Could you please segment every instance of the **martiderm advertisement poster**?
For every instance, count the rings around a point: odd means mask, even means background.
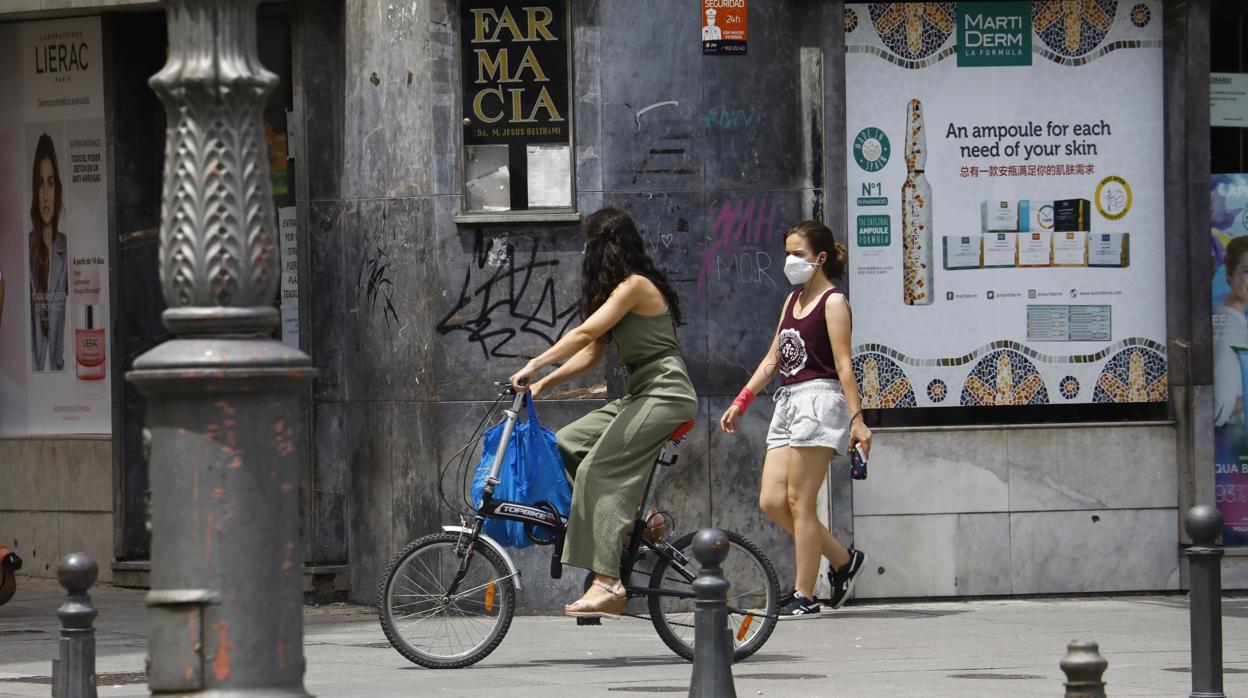
[[[866,407],[877,408],[1152,402],[1167,400],[1164,299],[1162,37],[1161,2],[1160,1],[847,3],[844,18],[847,42],[848,231],[856,361]]]
[[[0,128],[0,304],[0,434],[111,433],[110,371],[107,351],[111,340],[108,282],[107,184],[101,35],[99,18],[0,24]]]
[[[1211,178],[1211,218],[1213,259],[1212,304],[1213,310],[1215,487],[1215,501],[1224,519],[1223,541],[1225,545],[1248,545],[1248,431],[1245,427],[1244,386],[1248,379],[1248,287],[1248,174],[1214,174]]]

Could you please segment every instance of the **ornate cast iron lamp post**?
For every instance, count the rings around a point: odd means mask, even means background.
[[[256,50],[256,11],[259,0],[166,0],[170,50],[167,65],[149,81],[166,106],[168,120],[161,222],[160,276],[167,306],[162,320],[177,337],[140,356],[128,377],[148,398],[147,424],[151,431],[152,555],[148,683],[153,694],[232,696],[305,696],[303,677],[300,511],[299,393],[315,373],[308,357],[269,338],[279,320],[274,304],[279,277],[276,227],[261,111],[278,78],[261,66]]]

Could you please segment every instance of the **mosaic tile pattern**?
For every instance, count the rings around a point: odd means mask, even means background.
[[[917,367],[936,367],[959,366],[971,363],[988,353],[1000,349],[1005,349],[1022,354],[1034,361],[1045,364],[1081,364],[1096,363],[1121,350],[1130,347],[1144,347],[1165,356],[1165,347],[1155,341],[1143,338],[1127,338],[1111,345],[1096,353],[1083,355],[1050,355],[1041,353],[1026,345],[1010,340],[1000,340],[992,342],[962,356],[949,358],[920,359],[912,358],[885,345],[873,343],[860,344],[852,349],[855,356],[865,353],[878,353],[905,365]]]
[[[862,399],[862,408],[867,409],[916,407],[917,403],[911,382],[899,364],[888,357],[877,353],[855,354],[853,361],[854,369],[859,381],[859,388]]]
[[[1161,402],[1167,399],[1168,385],[1166,362],[1163,354],[1140,345],[1122,350],[1107,361],[1098,378],[1093,397],[1095,403]]]
[[[1117,50],[1145,48],[1160,48],[1164,45],[1162,41],[1144,40],[1123,40],[1109,43],[1092,53],[1087,55],[1076,57],[1061,56],[1044,47],[1033,48],[1033,52],[1052,62],[1068,66],[1079,66],[1087,64]]]
[[[1068,375],[1062,379],[1059,385],[1059,391],[1062,397],[1068,400],[1072,400],[1078,397],[1081,387],[1077,378]]]
[[[922,60],[937,52],[945,43],[956,28],[956,2],[922,2],[890,3],[869,3],[869,13],[873,26],[887,48],[901,58],[912,60]]]
[[[1049,404],[1048,393],[1043,379],[1032,361],[1019,352],[1010,350],[996,350],[983,357],[974,367],[968,375],[961,394],[961,405],[968,406],[1037,405]]]
[[[858,14],[851,8],[845,8],[844,13],[844,29],[845,33],[852,33],[858,26]]]
[[[1133,7],[1130,15],[1132,23],[1139,28],[1144,28],[1151,22],[1151,11],[1147,6],[1141,3]]]
[[[1033,29],[1037,38],[1052,51],[1062,56],[1077,57],[1090,53],[1104,40],[1113,24],[1113,20],[1117,10],[1117,0],[1046,0],[1041,2],[1033,2]]]
[[[927,395],[930,401],[934,403],[940,403],[947,397],[948,389],[944,381],[938,379],[934,379],[927,385]]]
[[[865,53],[874,55],[905,69],[919,69],[927,67],[956,54],[957,48],[956,43],[952,43],[947,47],[932,55],[920,60],[905,59],[874,46],[851,45],[846,48],[846,53]]]

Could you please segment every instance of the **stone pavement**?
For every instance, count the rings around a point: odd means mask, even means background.
[[[1106,677],[1110,696],[1187,696],[1190,690],[1187,605],[1185,596],[1124,596],[1093,598],[853,604],[818,619],[783,623],[758,655],[733,667],[738,696],[1049,696],[1064,694],[1059,663],[1069,639],[1097,640],[1110,665]],[[318,697],[418,696],[585,696],[686,695],[692,666],[669,653],[647,621],[626,620],[583,628],[562,617],[518,617],[500,647],[479,665],[463,670],[431,671],[412,665],[388,647],[371,609],[340,604],[306,609],[307,690]],[[56,582],[22,577],[15,600],[0,608],[0,696],[50,696],[50,661],[56,652],[57,608],[63,596]],[[145,653],[143,592],[99,586],[92,595],[100,613],[96,626],[101,698],[146,695],[142,675]],[[1225,692],[1229,696],[1248,696],[1248,660],[1240,650],[1248,645],[1248,597],[1224,599]]]

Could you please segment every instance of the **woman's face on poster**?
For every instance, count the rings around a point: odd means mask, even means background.
[[[40,161],[38,181],[38,198],[40,215],[43,225],[51,225],[54,219],[56,194],[55,187],[55,171],[52,161],[46,158]]]
[[[1240,257],[1234,269],[1228,269],[1227,278],[1230,288],[1231,295],[1241,302],[1248,302],[1248,253]]]

